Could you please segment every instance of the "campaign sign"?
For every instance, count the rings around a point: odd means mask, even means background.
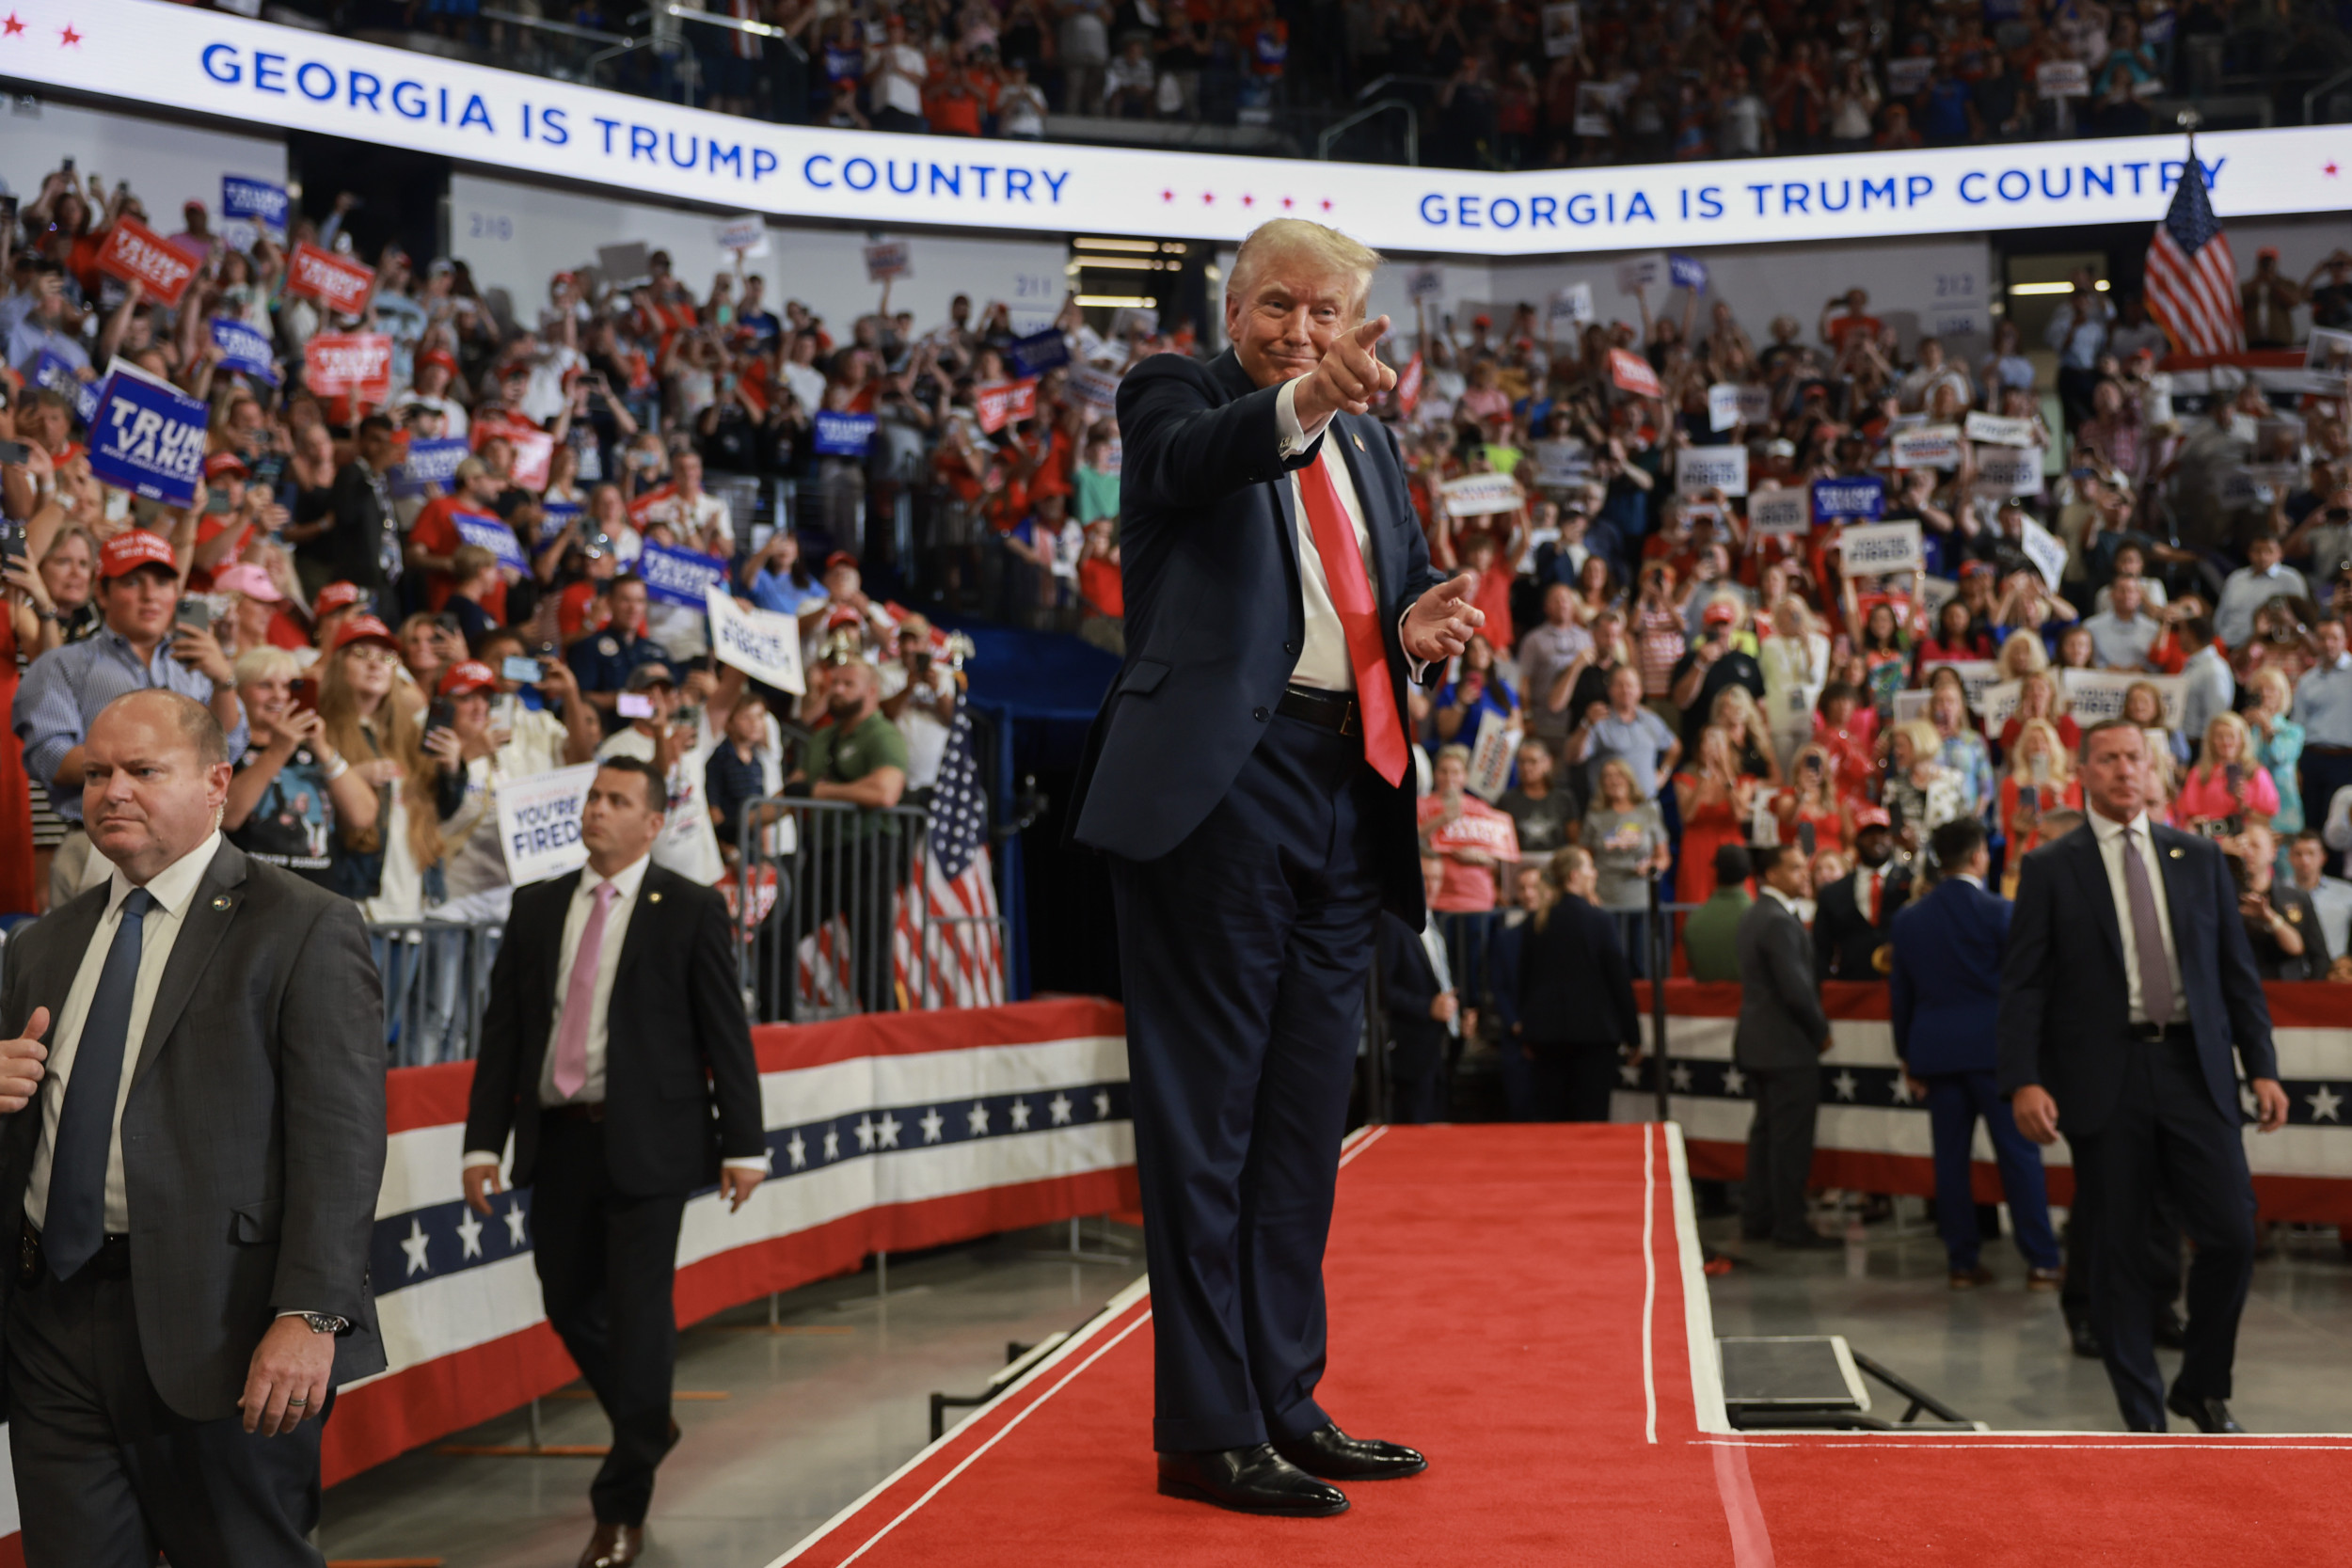
[[[1855,525],[1845,528],[1838,536],[1843,574],[1850,578],[1921,570],[1924,565],[1922,531],[1917,522],[1904,521],[1890,523]]]
[[[561,535],[566,529],[580,523],[583,515],[582,506],[575,502],[548,501],[543,504],[541,524],[535,543],[543,546]]]
[[[2138,672],[2067,669],[2059,673],[2070,716],[2085,728],[2099,721],[2122,717],[2125,699],[2130,688],[2144,681],[2155,689],[2163,702],[2162,721],[2167,728],[2177,730],[2183,722],[2185,685],[2184,677],[2149,675]]]
[[[510,471],[512,481],[517,487],[535,492],[544,489],[549,478],[554,444],[551,434],[534,429],[505,431],[514,454]]]
[[[1677,253],[1669,253],[1667,259],[1670,286],[1685,288],[1695,293],[1705,292],[1708,284],[1709,273],[1705,263],[1692,257]]]
[[[1811,510],[1815,523],[1844,522],[1855,519],[1874,520],[1883,515],[1885,493],[1884,482],[1874,475],[1815,480],[1810,486]]]
[[[173,386],[126,361],[119,361],[101,393],[99,413],[90,429],[88,457],[94,477],[145,499],[179,508],[190,505],[203,468],[209,411],[206,404],[188,397]]]
[[[1455,517],[1480,516],[1515,512],[1523,504],[1524,496],[1519,484],[1511,475],[1500,473],[1484,473],[1466,476],[1444,482],[1440,487],[1447,514]]]
[[[528,573],[529,563],[514,532],[507,525],[494,516],[465,513],[452,513],[452,522],[464,544],[479,546],[490,551],[501,568]]]
[[[814,451],[822,455],[863,456],[876,430],[876,418],[869,414],[848,414],[820,409],[815,415]]]
[[[214,317],[209,322],[212,341],[222,353],[221,365],[229,370],[252,376],[274,388],[279,381],[272,341],[268,335],[239,319]]]
[[[375,269],[306,243],[296,245],[289,260],[287,291],[290,294],[317,300],[334,311],[355,316],[364,310],[373,290]]]
[[[1405,274],[1405,285],[1408,300],[1416,305],[1443,298],[1444,289],[1443,268],[1436,263],[1406,268]]]
[[[76,416],[87,428],[94,421],[99,404],[98,388],[94,384],[83,381],[71,363],[45,348],[37,360],[32,378],[35,385],[45,389],[65,391],[74,399]]]
[[[465,436],[410,440],[405,460],[393,468],[390,478],[390,493],[398,499],[445,493],[453,487],[456,467],[469,453],[469,443]]]
[[[714,228],[714,236],[718,249],[739,253],[742,258],[753,259],[767,256],[769,247],[768,229],[764,218],[758,214],[746,214],[718,223]]]
[[[1039,376],[1047,371],[1069,363],[1070,356],[1066,339],[1059,330],[1050,328],[1028,337],[1017,340],[1009,345],[1009,357],[1015,372],[1025,377]]]
[[[141,283],[147,297],[167,308],[177,307],[199,264],[128,214],[119,217],[97,255],[96,265],[100,271],[125,281]]]
[[[499,781],[495,791],[501,844],[511,880],[517,887],[564,874],[584,864],[588,854],[580,833],[581,808],[597,771],[594,762],[544,773]]]
[[[1581,13],[1576,0],[1560,0],[1542,8],[1541,17],[1544,47],[1547,57],[1555,58],[1574,54],[1581,37]]]
[[[1534,459],[1537,484],[1548,487],[1563,487],[1583,483],[1592,477],[1589,449],[1583,441],[1570,437],[1534,443],[1531,450]]]
[[[724,588],[727,573],[726,562],[696,551],[665,546],[647,542],[644,546],[636,567],[652,599],[699,610],[705,609],[706,594],[713,587]]]
[[[1677,494],[1692,496],[1712,488],[1728,497],[1741,497],[1747,494],[1749,453],[1744,444],[1684,448],[1677,456]]]
[[[800,635],[796,616],[741,608],[722,584],[707,591],[705,606],[709,621],[712,650],[718,660],[742,670],[769,686],[795,693],[805,691],[800,656]]]
[[[1549,302],[1547,322],[1565,320],[1581,325],[1594,321],[1596,312],[1590,282],[1580,282],[1556,291]]]
[[[2036,80],[2039,96],[2043,99],[2088,98],[2090,89],[2088,70],[2083,62],[2071,60],[2048,60],[2037,68]]]
[[[1619,388],[1636,395],[1654,398],[1661,396],[1661,388],[1654,371],[1646,359],[1641,356],[1626,349],[1612,347],[1609,352],[1608,360],[1612,381]]]
[[[1473,744],[1467,788],[1491,805],[1507,788],[1523,733],[1489,706],[1483,710]]]
[[[1413,413],[1419,403],[1425,373],[1425,369],[1422,355],[1416,352],[1399,372],[1398,381],[1394,392],[1400,410],[1408,417]],[[1076,378],[1073,374],[1073,383],[1074,388]]]
[[[1995,661],[1984,659],[1945,661],[1933,668],[1950,668],[1963,683],[1966,704],[1972,711],[1981,711],[1985,695],[2001,677]]]
[[[1931,55],[1892,57],[1886,64],[1887,91],[1891,97],[1907,98],[1916,94],[1924,86],[1935,64],[1935,58]]]
[[[1973,705],[1980,716],[1984,731],[1988,737],[1996,739],[2016,710],[2022,689],[2022,680],[2012,680],[1987,686]]]
[[[1978,480],[1975,488],[1978,494],[2005,498],[2040,495],[2042,490],[2042,451],[2036,447],[1981,446],[1977,449]]]
[[[1960,465],[1962,438],[1958,426],[1933,425],[1899,431],[1893,436],[1892,453],[1894,465],[1899,468],[1925,468],[1956,469]]]
[[[1735,428],[1741,420],[1740,388],[1736,384],[1717,383],[1708,388],[1708,404],[1710,431],[1720,432]]]
[[[1662,257],[1652,255],[1620,262],[1616,265],[1615,274],[1620,293],[1628,295],[1638,294],[1647,288],[1661,282],[1665,271],[1665,264]]]
[[[903,241],[885,241],[870,244],[863,247],[862,254],[869,281],[882,281],[911,275],[911,259],[908,244]]]
[[[1068,391],[1089,409],[1107,413],[1115,407],[1117,389],[1121,378],[1118,372],[1089,365],[1072,366],[1067,382]],[[1399,394],[1403,397],[1403,382],[1400,378]]]
[[[2014,448],[2025,448],[2039,445],[2039,436],[2035,422],[2031,419],[1996,416],[1979,411],[1971,411],[1966,416],[1964,434],[1970,441]]]
[[[2060,540],[2030,517],[2021,517],[2023,531],[2022,547],[2048,588],[2054,591],[2060,587],[2060,578],[2068,558],[2066,546]]]
[[[366,403],[381,403],[390,392],[392,341],[388,334],[317,334],[305,346],[305,385],[311,393],[324,397],[347,394]]]
[[[981,431],[992,434],[1012,421],[1033,418],[1036,412],[1036,380],[1026,379],[1021,381],[990,383],[974,388],[975,406]]]
[[[1751,533],[1766,537],[1802,537],[1807,532],[1809,525],[1807,497],[1802,489],[1777,489],[1752,494],[1748,499],[1748,521]]]
[[[284,185],[248,177],[225,174],[222,178],[221,215],[226,222],[242,222],[281,243],[287,233],[288,193]]]

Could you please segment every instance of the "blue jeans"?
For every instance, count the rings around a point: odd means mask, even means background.
[[[2059,1253],[2049,1217],[2041,1150],[2019,1132],[2008,1105],[1999,1097],[1994,1071],[1980,1071],[1926,1076],[1932,1139],[1937,1222],[1953,1272],[1978,1267],[1980,1244],[1972,1183],[1971,1151],[1976,1122],[1981,1116],[1994,1147],[2018,1249],[2031,1267],[2049,1270],[2059,1268]]]

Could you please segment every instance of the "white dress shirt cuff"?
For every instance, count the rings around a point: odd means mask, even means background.
[[[501,1157],[498,1152],[483,1150],[469,1150],[462,1155],[462,1168],[469,1169],[482,1166],[498,1167],[501,1163]]]
[[[1327,413],[1321,417],[1310,430],[1302,425],[1295,406],[1295,388],[1299,382],[1295,378],[1285,383],[1279,391],[1276,408],[1280,453],[1286,458],[1298,456],[1320,436],[1330,422],[1332,415]]]
[[[765,1155],[757,1157],[733,1158],[723,1161],[723,1168],[755,1171],[765,1176],[771,1172],[769,1158]]]

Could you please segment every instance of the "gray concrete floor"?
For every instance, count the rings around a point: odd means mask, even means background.
[[[1005,1363],[1008,1340],[1030,1342],[1076,1326],[1142,1272],[1139,1243],[1119,1263],[1062,1261],[1027,1254],[1069,1245],[1064,1225],[891,1262],[888,1297],[877,1302],[873,1270],[786,1293],[780,1300],[782,1333],[769,1333],[765,1303],[728,1313],[682,1333],[675,1388],[726,1393],[725,1401],[681,1401],[675,1408],[684,1437],[661,1468],[644,1560],[651,1568],[759,1568],[861,1495],[927,1444],[930,1392],[974,1393]],[[441,1558],[449,1568],[569,1568],[594,1527],[585,1493],[596,1459],[452,1457],[427,1447],[350,1480],[326,1494],[321,1541],[328,1559]],[[543,1442],[602,1445],[610,1430],[592,1400],[543,1400]],[[455,1443],[520,1445],[528,1440],[527,1418],[520,1411],[446,1439]],[[1087,1223],[1088,1249],[1103,1250],[1099,1222]]]
[[[1740,1264],[1708,1281],[1716,1331],[1721,1336],[1841,1334],[1859,1351],[1960,1412],[2003,1431],[2122,1431],[2122,1424],[2103,1365],[2072,1355],[2057,1294],[2026,1291],[2025,1263],[2008,1238],[1985,1243],[1982,1260],[2000,1276],[1995,1285],[1963,1292],[1948,1289],[1945,1250],[1910,1198],[1906,1233],[1884,1222],[1866,1227],[1867,1243],[1838,1252],[1791,1253],[1740,1240],[1734,1218],[1708,1219],[1700,1227],[1707,1244]],[[2250,1433],[2352,1433],[2352,1269],[2330,1231],[2296,1232],[2280,1227],[2257,1269],[2238,1338],[2233,1412]],[[1890,1391],[1872,1384],[1873,1414],[1892,1420],[1904,1409]],[[2178,1352],[2157,1352],[2168,1379],[2178,1369]]]

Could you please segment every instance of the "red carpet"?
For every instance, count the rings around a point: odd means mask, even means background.
[[[2352,1442],[2336,1439],[2162,1439],[2116,1436],[1724,1437],[1708,1359],[1694,1388],[1690,1336],[1711,1337],[1702,1302],[1685,1303],[1698,1258],[1674,1179],[1679,1149],[1659,1127],[1479,1127],[1387,1129],[1350,1149],[1330,1247],[1331,1369],[1318,1396],[1346,1428],[1422,1446],[1432,1468],[1410,1481],[1353,1486],[1351,1513],[1330,1521],[1260,1521],[1152,1493],[1150,1300],[1139,1294],[783,1560],[810,1568],[1126,1563],[1339,1565],[1691,1563],[1740,1568],[1906,1561],[2144,1565],[2152,1553],[2204,1564],[2352,1561],[2328,1523]]]

